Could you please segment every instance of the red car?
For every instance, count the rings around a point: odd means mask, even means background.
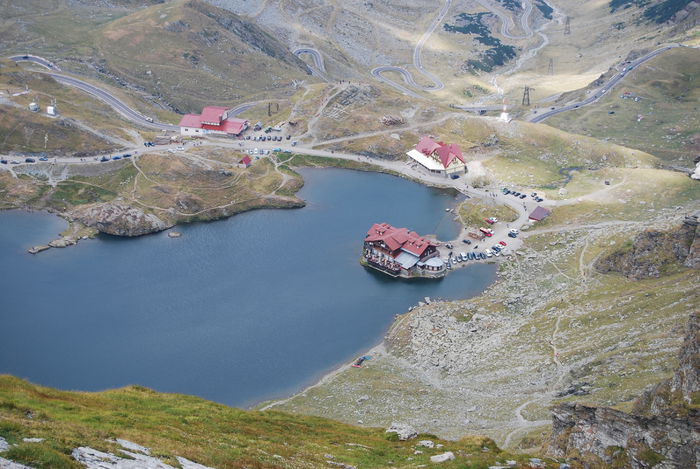
[[[488,237],[494,236],[493,235],[493,230],[486,228],[481,227],[480,230],[482,233]]]
[[[494,221],[488,218],[483,220],[485,221],[485,222],[489,224],[493,224],[494,222]]]
[[[499,244],[503,246],[505,246],[508,244],[504,241],[499,241]]]

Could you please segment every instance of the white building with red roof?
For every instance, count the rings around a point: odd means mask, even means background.
[[[373,225],[367,233],[364,242],[363,260],[365,265],[395,277],[416,277],[420,276],[439,277],[445,275],[445,266],[443,261],[438,257],[437,242],[422,237],[416,233],[405,228],[397,228],[387,223],[378,223]]]
[[[447,144],[442,142],[438,142],[427,136],[423,136],[415,148],[408,152],[407,155],[414,160],[430,171],[434,173],[447,175],[459,172],[466,172],[466,162],[460,148],[457,144]]]
[[[185,114],[182,118],[179,124],[182,136],[202,136],[210,133],[237,136],[248,128],[248,121],[227,116],[228,108],[217,106],[208,106],[203,109],[201,114]]]

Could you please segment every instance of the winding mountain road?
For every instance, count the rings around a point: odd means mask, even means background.
[[[564,106],[560,108],[551,110],[535,116],[530,119],[530,122],[536,123],[541,122],[550,117],[557,114],[586,106],[597,102],[608,91],[618,84],[626,76],[627,72],[648,61],[662,53],[673,48],[682,46],[678,44],[672,44],[653,51],[635,60],[621,71],[617,73],[601,88],[597,90],[589,97],[582,101]]]
[[[84,92],[89,94],[104,102],[114,109],[128,120],[141,126],[157,130],[179,131],[179,126],[153,121],[153,119],[142,114],[129,106],[109,92],[87,82],[70,76],[54,72],[61,69],[46,59],[37,56],[29,55],[20,55],[10,57],[10,59],[16,62],[25,61],[35,63],[50,70],[47,72],[40,72],[53,78],[60,83],[79,89]]]
[[[533,10],[533,5],[531,0],[523,0],[523,12],[520,18],[521,26],[525,34],[521,36],[513,35],[510,31],[509,25],[515,28],[515,23],[511,17],[503,13],[500,8],[496,7],[486,0],[477,0],[480,5],[499,18],[501,22],[501,35],[509,39],[516,40],[525,39],[533,36],[533,32],[529,25],[529,18]]]
[[[293,51],[293,54],[298,57],[305,54],[311,55],[314,62],[314,67],[309,66],[310,71],[311,69],[312,74],[317,76],[325,81],[329,81],[325,67],[323,57],[319,51],[315,49],[308,47],[304,47],[302,48],[298,48]]]
[[[426,86],[422,85],[416,82],[412,74],[406,68],[398,66],[378,66],[371,70],[371,74],[374,78],[391,86],[405,94],[415,97],[422,98],[417,93],[394,81],[381,75],[386,72],[396,72],[400,74],[405,83],[414,88],[423,91],[437,91],[444,88],[443,82],[434,74],[426,70],[423,65],[421,56],[423,47],[432,34],[442,21],[452,5],[452,0],[446,0],[444,5],[426,31],[421,37],[415,47],[413,53],[413,64],[420,74],[427,78],[433,84]]]

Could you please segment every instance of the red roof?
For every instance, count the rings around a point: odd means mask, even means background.
[[[240,134],[246,127],[247,121],[242,119],[232,118],[221,121],[221,118],[228,108],[216,106],[209,106],[204,108],[201,115],[187,114],[182,117],[179,126],[181,127],[200,128],[208,130],[214,130],[236,135]],[[217,124],[210,124],[215,121]]]
[[[410,232],[405,228],[396,228],[387,223],[382,223],[378,224],[374,224],[367,233],[365,241],[374,242],[383,242],[391,252],[401,250],[414,254],[419,257],[422,256],[426,249],[430,246],[435,246],[436,244],[429,240],[422,237],[415,232]]]
[[[437,150],[436,152],[442,164],[446,169],[450,165],[455,158],[459,159],[462,163],[466,163],[465,162],[460,149],[458,145],[454,144],[442,144]]]
[[[247,166],[251,165],[252,161],[250,157],[248,156],[244,156],[240,161],[239,163]]]
[[[465,161],[459,146],[455,144],[446,144],[442,142],[436,142],[431,138],[427,136],[423,136],[415,148],[427,156],[437,156],[445,169],[452,163],[455,158],[465,164]]]
[[[440,149],[440,144],[436,142],[431,138],[427,136],[423,136],[419,142],[416,146],[416,150],[417,150],[428,156],[433,154],[439,147]]]
[[[200,119],[200,115],[190,114],[185,114],[182,118],[179,124],[180,128],[181,127],[201,128],[202,127]]]
[[[218,106],[208,106],[203,108],[200,121],[204,123],[212,124],[219,123],[222,121],[223,114],[227,111],[227,108]]]

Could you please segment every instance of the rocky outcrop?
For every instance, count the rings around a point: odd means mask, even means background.
[[[164,230],[173,226],[154,215],[120,201],[113,201],[77,209],[70,214],[71,218],[107,234],[130,237],[139,236]]]
[[[609,255],[600,258],[595,264],[596,269],[602,273],[617,272],[634,279],[653,277],[658,277],[671,267],[682,265],[693,268],[700,268],[700,229],[697,222],[697,215],[686,217],[685,222],[679,227],[667,231],[653,230],[647,230],[637,234],[630,245]]]
[[[551,456],[571,458],[575,464],[584,467],[679,468],[692,468],[700,466],[700,380],[698,374],[700,367],[700,313],[694,313],[689,322],[688,331],[680,356],[680,364],[673,377],[661,383],[638,399],[632,412],[628,413],[610,408],[567,403],[556,406],[553,411],[553,430],[548,449]]]
[[[400,423],[396,423],[394,422],[389,429],[386,430],[386,433],[395,433],[400,441],[405,441],[414,438],[418,435],[417,431],[409,425]]]

